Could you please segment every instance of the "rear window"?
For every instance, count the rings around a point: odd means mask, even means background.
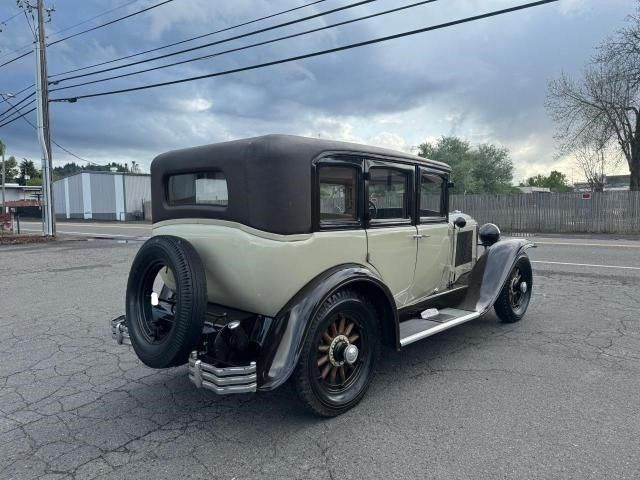
[[[169,177],[167,185],[167,200],[170,205],[208,205],[228,207],[228,194],[226,178],[222,172],[216,171],[211,172],[204,172],[181,174],[173,175]]]

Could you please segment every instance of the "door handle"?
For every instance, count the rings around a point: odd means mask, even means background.
[[[413,237],[415,239],[427,238],[431,236],[430,235],[422,234],[414,234]]]

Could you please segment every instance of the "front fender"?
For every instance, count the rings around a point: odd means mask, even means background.
[[[523,256],[527,257],[526,250],[535,246],[532,242],[522,239],[510,239],[499,241],[487,249],[485,253],[479,258],[471,273],[467,293],[459,308],[471,311],[476,311],[482,314],[488,311],[496,301],[509,274],[516,262]]]
[[[392,294],[377,273],[362,265],[356,264],[344,264],[332,268],[319,275],[301,289],[282,309],[275,317],[275,333],[270,340],[271,348],[271,353],[265,356],[266,364],[262,370],[262,377],[259,390],[272,390],[286,381],[293,372],[298,362],[311,320],[318,309],[328,297],[338,290],[353,283],[368,283],[375,287],[386,296],[386,300],[391,305],[395,305]],[[393,307],[394,321],[397,331],[397,312]]]

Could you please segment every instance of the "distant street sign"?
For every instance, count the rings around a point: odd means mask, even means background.
[[[592,196],[590,192],[585,192],[583,193],[582,194],[582,199],[585,200],[591,200]]]

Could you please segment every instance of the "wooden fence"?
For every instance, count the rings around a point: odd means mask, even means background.
[[[504,232],[515,233],[611,233],[634,234],[640,233],[640,192],[622,191],[593,192],[583,197],[583,193],[551,193],[452,195],[450,199],[450,211],[459,210],[472,216],[481,224],[487,222],[496,223]]]

